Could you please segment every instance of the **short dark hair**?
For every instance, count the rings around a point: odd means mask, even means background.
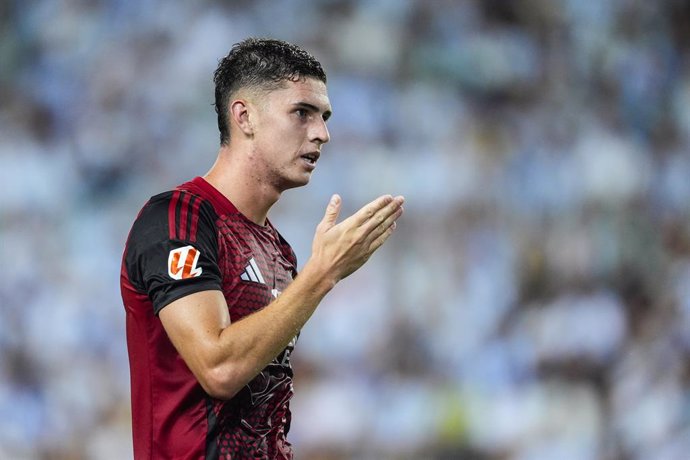
[[[231,95],[241,88],[250,87],[256,87],[266,89],[276,89],[286,80],[295,81],[307,77],[312,77],[326,83],[326,75],[320,63],[309,53],[297,46],[283,41],[274,39],[250,38],[234,45],[228,55],[221,59],[213,77],[215,85],[215,106],[220,134],[220,141],[222,145],[227,144],[230,137],[228,118],[228,105]]]

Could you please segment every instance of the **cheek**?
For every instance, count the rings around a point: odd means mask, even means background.
[[[284,126],[280,129],[276,129],[274,132],[275,147],[291,150],[299,149],[304,143],[306,139],[306,134],[303,129],[292,126]]]
[[[256,140],[260,149],[267,152],[296,151],[306,142],[307,136],[306,128],[299,125],[289,118],[274,117],[267,121],[263,128],[257,134]]]

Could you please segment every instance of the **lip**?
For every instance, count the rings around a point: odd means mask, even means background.
[[[309,152],[301,155],[300,157],[310,169],[314,169],[318,160],[320,156],[320,152],[318,151],[312,151],[314,152]]]

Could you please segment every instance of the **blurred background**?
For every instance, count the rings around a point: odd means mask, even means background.
[[[406,213],[394,237],[364,268],[340,284],[326,299],[303,331],[294,356],[296,374],[291,439],[299,459],[680,460],[690,457],[690,5],[686,1],[478,0],[329,0],[168,2],[161,0],[0,1],[0,227],[0,459],[131,459],[129,376],[119,284],[120,257],[131,222],[148,197],[207,171],[216,157],[218,142],[211,77],[218,60],[237,42],[250,35],[281,38],[308,48],[326,67],[334,115],[329,124],[332,137],[309,187],[287,192],[270,217],[296,250],[301,265],[308,258],[313,231],[332,192],[342,194],[347,214],[383,192],[406,195]]]

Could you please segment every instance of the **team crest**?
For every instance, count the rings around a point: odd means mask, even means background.
[[[184,247],[171,250],[169,254],[168,263],[168,272],[170,277],[176,280],[191,278],[200,276],[202,273],[202,268],[197,266],[200,253],[197,249],[190,245]]]

